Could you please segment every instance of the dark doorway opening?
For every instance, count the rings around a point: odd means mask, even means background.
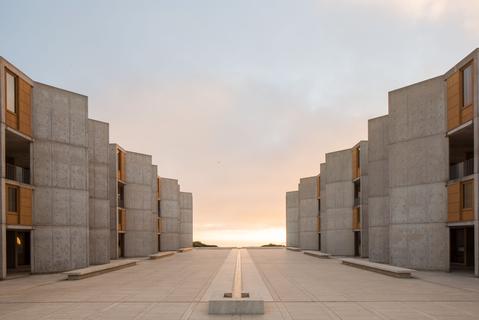
[[[354,231],[354,256],[360,256],[361,242],[361,235],[360,231]]]
[[[125,234],[123,233],[119,233],[118,236],[118,249],[119,257],[125,257]]]
[[[322,234],[318,233],[318,251],[321,251],[321,235]]]
[[[465,227],[450,227],[450,258],[451,270],[458,269],[463,269],[473,270],[475,265],[474,252],[474,230],[473,226],[469,226]]]
[[[161,251],[161,235],[157,235],[158,247],[158,251]]]
[[[31,249],[30,244],[30,232],[28,231],[7,230],[7,273],[22,272],[30,272]]]

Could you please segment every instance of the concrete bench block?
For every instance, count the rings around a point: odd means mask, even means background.
[[[209,308],[208,313],[214,315],[247,315],[264,314],[264,300],[251,294],[249,298],[242,298],[238,299],[232,298],[225,298],[223,294],[216,294],[209,302]]]
[[[149,256],[149,259],[154,260],[163,258],[174,255],[175,253],[175,251],[168,251],[164,252],[160,252],[153,254]]]
[[[79,280],[118,270],[129,267],[135,266],[138,260],[116,260],[118,261],[113,261],[107,264],[91,266],[86,268],[79,269],[66,272],[62,273],[67,276],[67,280]]]
[[[318,251],[304,251],[303,253],[307,255],[322,259],[329,259],[330,257],[330,255],[329,254]]]
[[[187,252],[192,250],[192,248],[188,247],[186,248],[181,248],[177,250],[177,252],[182,253]]]
[[[293,247],[288,247],[285,249],[292,251],[299,252],[303,251],[299,248]]]
[[[415,272],[415,270],[399,267],[384,264],[376,263],[365,260],[350,258],[341,259],[342,264],[358,268],[375,272],[394,277],[401,278],[412,278],[412,272]]]

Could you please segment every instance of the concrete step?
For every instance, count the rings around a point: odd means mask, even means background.
[[[354,258],[343,258],[339,260],[341,260],[342,264],[348,265],[354,267],[371,271],[394,277],[401,278],[412,278],[412,272],[415,272],[415,270],[383,264],[371,262],[367,260]]]
[[[62,273],[67,276],[67,280],[80,280],[86,278],[91,277],[110,272],[128,267],[135,266],[138,260],[124,259],[120,260],[114,260],[107,264],[91,266],[86,268],[78,269]]]
[[[312,256],[318,258],[325,259],[329,259],[330,257],[330,255],[329,254],[318,251],[304,251],[303,253],[307,255]]]
[[[150,254],[149,259],[153,260],[158,259],[159,259],[174,255],[177,252],[173,251],[167,251],[163,252],[159,252],[151,255]]]
[[[292,251],[299,252],[303,251],[299,248],[293,247],[286,247],[286,249]]]
[[[192,249],[191,247],[187,247],[185,248],[181,248],[177,250],[177,252],[182,253],[187,252],[192,250]]]

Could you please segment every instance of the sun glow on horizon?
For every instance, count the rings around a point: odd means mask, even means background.
[[[280,227],[270,227],[272,228],[252,229],[221,229],[205,231],[199,231],[194,233],[194,240],[209,244],[221,246],[259,246],[271,243],[278,244],[285,244],[285,237],[286,239],[285,229]]]

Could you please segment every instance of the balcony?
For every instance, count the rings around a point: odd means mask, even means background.
[[[454,180],[462,178],[473,174],[474,172],[474,159],[472,158],[464,161],[450,166],[450,180]]]
[[[10,164],[6,163],[6,178],[10,180],[20,182],[18,183],[30,184],[30,169],[17,166]]]
[[[357,230],[361,228],[361,221],[360,208],[353,208],[353,217],[352,228],[353,230]]]
[[[118,232],[124,233],[126,230],[126,210],[124,209],[118,209],[118,223],[117,228]]]
[[[157,220],[157,233],[160,234],[162,229],[162,220],[159,216]]]

